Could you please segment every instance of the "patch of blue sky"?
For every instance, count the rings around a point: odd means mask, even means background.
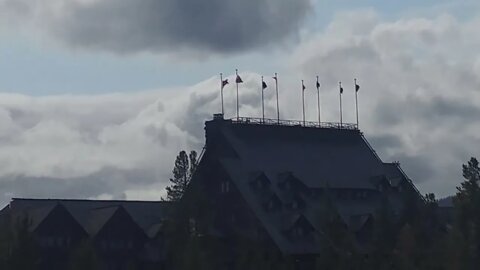
[[[143,54],[120,56],[102,52],[73,51],[56,45],[39,44],[28,38],[10,33],[0,35],[0,91],[23,93],[33,95],[66,94],[86,94],[120,92],[130,92],[174,86],[184,86],[193,84],[222,72],[226,74],[233,74],[235,68],[267,74],[281,71],[286,51],[281,49],[271,51],[266,49],[247,53],[232,55],[211,56],[204,59],[196,59],[192,60],[161,57],[153,54]],[[443,13],[448,13],[460,19],[467,19],[478,12],[479,1],[421,0],[388,1],[374,0],[357,1],[347,0],[316,0],[315,5],[314,16],[308,19],[305,27],[313,32],[322,30],[338,12],[372,9],[383,19],[392,20],[413,16],[433,16]]]

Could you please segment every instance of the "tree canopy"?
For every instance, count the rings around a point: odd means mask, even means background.
[[[192,151],[187,155],[186,151],[182,150],[176,158],[174,168],[172,172],[174,177],[170,179],[171,185],[166,188],[167,194],[166,201],[179,201],[182,197],[189,184],[192,177],[195,171],[197,164],[197,155],[196,151]]]

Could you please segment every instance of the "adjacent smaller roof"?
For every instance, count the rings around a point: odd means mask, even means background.
[[[160,224],[170,216],[171,203],[162,201],[129,201],[107,200],[82,200],[60,199],[34,199],[14,198],[7,207],[1,210],[0,215],[0,219],[3,219],[7,214],[11,214],[14,220],[18,217],[28,217],[31,223],[30,230],[34,231],[52,211],[55,207],[60,206],[64,207],[87,233],[92,236],[97,234],[116,212],[120,210],[125,211],[139,227],[143,230],[145,234],[153,237],[157,235],[160,228]]]

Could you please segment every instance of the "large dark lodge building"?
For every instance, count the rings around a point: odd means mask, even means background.
[[[331,242],[323,230],[326,217],[336,217],[342,225],[355,236],[355,244],[358,249],[368,253],[373,221],[380,209],[387,208],[397,216],[405,209],[407,197],[421,201],[421,197],[412,182],[397,163],[384,163],[372,148],[356,125],[348,124],[267,120],[248,118],[224,119],[222,115],[215,115],[213,120],[205,122],[206,143],[195,173],[181,202],[174,204],[163,202],[149,202],[15,199],[1,211],[1,217],[27,216],[33,220],[30,228],[42,249],[50,252],[48,258],[54,258],[68,247],[85,238],[94,239],[96,249],[107,262],[106,269],[126,269],[122,262],[132,259],[142,262],[141,269],[152,267],[168,268],[169,245],[165,245],[162,228],[166,220],[174,219],[188,227],[188,233],[201,237],[220,239],[225,246],[219,259],[223,269],[230,269],[237,252],[231,245],[241,239],[294,259],[300,269],[310,268],[312,261]],[[15,223],[10,217],[10,225]]]

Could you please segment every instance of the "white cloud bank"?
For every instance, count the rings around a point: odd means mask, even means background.
[[[360,95],[361,126],[385,160],[399,160],[412,178],[416,180],[422,191],[443,195],[452,194],[461,179],[461,164],[472,156],[480,156],[480,58],[478,54],[479,42],[480,16],[462,22],[446,13],[432,18],[412,18],[393,21],[384,21],[372,10],[338,14],[325,31],[303,42],[292,59],[294,66],[301,70],[304,75],[311,76],[318,74],[324,78],[325,92],[337,88],[338,80],[345,80],[348,90],[344,98],[353,104],[353,77],[359,78],[361,86]],[[338,95],[330,94],[325,99],[329,112],[337,112]],[[353,120],[355,106],[347,106],[346,113]]]
[[[471,156],[480,156],[480,78],[480,58],[477,53],[480,43],[479,29],[480,18],[461,22],[447,14],[432,18],[415,18],[384,22],[373,10],[339,14],[322,33],[313,34],[296,49],[281,77],[281,111],[284,118],[300,118],[300,78],[307,78],[307,118],[316,120],[314,82],[315,75],[320,75],[322,83],[323,120],[335,122],[338,118],[338,81],[343,80],[345,90],[344,101],[346,121],[354,121],[353,91],[352,78],[357,77],[361,86],[360,95],[361,128],[385,161],[398,160],[423,191],[446,195],[453,193],[461,178],[461,165]],[[64,96],[34,97],[6,94],[0,96],[0,200],[7,201],[11,196],[128,198],[158,199],[169,178],[175,156],[182,149],[200,151],[203,144],[203,122],[219,111],[218,79],[212,78],[186,89],[175,89],[152,91],[133,94],[116,94],[100,96]],[[242,116],[260,116],[259,74],[242,73],[245,82],[241,89]],[[225,92],[227,115],[233,116],[235,103],[233,85],[229,85]],[[274,117],[273,82],[269,79],[267,93],[267,116]]]
[[[0,201],[6,202],[11,197],[43,197],[159,199],[170,176],[175,157],[181,149],[201,151],[204,139],[203,128],[204,121],[210,119],[213,113],[219,110],[218,80],[213,78],[188,88],[176,89],[164,89],[133,94],[115,94],[95,96],[58,96],[36,97],[13,94],[0,94],[0,179]],[[253,115],[252,111],[258,110],[255,97],[259,96],[253,85],[256,75],[249,73],[244,73],[246,87],[242,92],[243,104],[242,113]],[[226,107],[233,108],[233,91],[229,87],[225,95]]]

